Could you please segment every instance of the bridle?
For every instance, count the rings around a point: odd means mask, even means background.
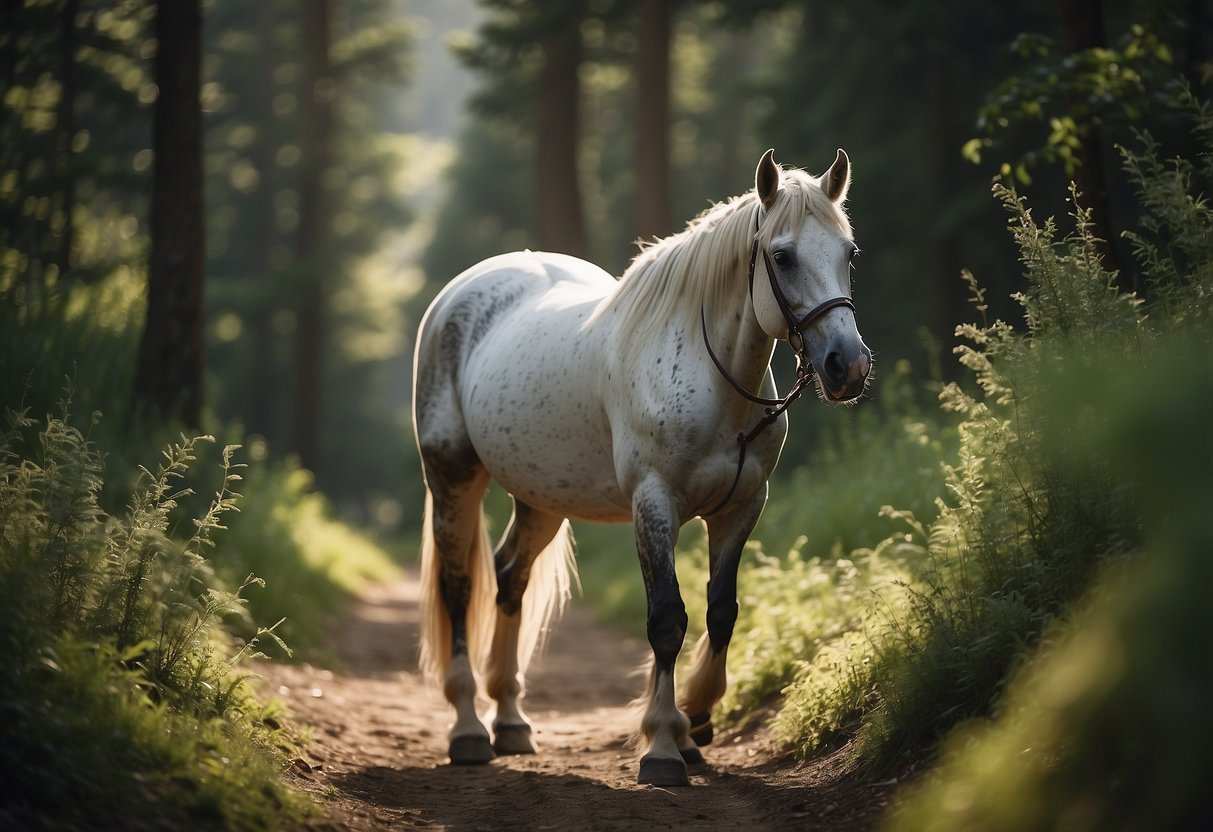
[[[706,313],[701,305],[701,324],[704,343],[713,364],[733,389],[746,399],[765,408],[765,414],[750,431],[738,433],[739,456],[736,474],[727,494],[715,507],[700,516],[704,517],[717,513],[730,501],[737,487],[743,468],[748,445],[781,416],[800,395],[813,379],[814,371],[807,354],[803,334],[815,321],[834,308],[846,307],[855,312],[855,305],[850,297],[840,296],[822,302],[798,318],[775,276],[775,268],[767,251],[763,249],[762,254],[772,293],[788,327],[787,341],[794,351],[796,359],[796,382],[782,399],[771,399],[751,393],[732,377],[717,356],[710,343],[706,321]],[[755,232],[748,265],[748,280],[750,297],[752,306],[755,271],[759,251],[760,207],[755,213]]]

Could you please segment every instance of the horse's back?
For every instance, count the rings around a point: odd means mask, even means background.
[[[567,255],[544,252],[521,251],[491,257],[467,269],[447,284],[431,304],[424,317],[418,334],[417,361],[419,375],[428,365],[463,366],[483,339],[522,306],[542,303],[545,299],[594,303],[615,286],[615,279],[593,264]]]
[[[568,255],[527,250],[498,255],[479,262],[458,275],[440,293],[431,306],[435,312],[448,306],[479,305],[491,308],[493,300],[500,304],[503,297],[519,299],[565,288],[585,293],[586,297],[601,297],[615,285],[615,279],[594,264]]]

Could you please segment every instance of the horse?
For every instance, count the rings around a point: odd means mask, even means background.
[[[647,635],[653,654],[643,706],[638,784],[689,786],[687,765],[704,762],[699,748],[712,740],[711,709],[726,691],[726,656],[737,615],[737,573],[744,546],[767,501],[769,480],[787,435],[787,406],[807,387],[828,403],[853,403],[866,391],[873,358],[857,330],[849,266],[857,250],[843,205],[851,180],[850,161],[842,149],[821,177],[775,164],[771,149],[757,163],[754,189],[706,209],[677,234],[644,245],[619,280],[589,262],[561,254],[526,251],[491,257],[460,274],[438,293],[419,325],[414,362],[413,423],[426,488],[422,548],[421,669],[442,688],[455,713],[447,750],[452,764],[482,764],[499,755],[536,753],[531,726],[521,707],[527,665],[575,580],[570,520],[632,524],[647,598]],[[676,694],[674,668],[689,624],[673,565],[678,528],[698,516],[707,526],[710,566],[707,621],[681,692]],[[513,515],[495,551],[489,544],[481,501],[492,478],[513,497]],[[797,356],[797,382],[779,399],[770,364],[777,340],[787,341]],[[476,712],[477,677],[495,705],[491,734]]]

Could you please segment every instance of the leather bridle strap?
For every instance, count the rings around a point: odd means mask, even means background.
[[[853,300],[849,297],[841,296],[830,299],[814,307],[798,320],[776,277],[776,269],[767,251],[763,250],[763,259],[774,298],[788,326],[788,343],[799,354],[803,352],[803,341],[802,336],[805,330],[824,314],[837,307],[846,307],[855,312]],[[756,257],[752,253],[751,258],[750,291],[753,302],[753,273]],[[753,246],[756,252],[759,243],[756,235]]]
[[[745,461],[748,445],[781,416],[800,395],[813,377],[813,369],[804,349],[803,334],[816,320],[834,308],[845,307],[855,311],[853,299],[843,296],[830,299],[814,307],[798,319],[775,277],[776,272],[767,250],[762,250],[763,258],[774,298],[788,326],[788,342],[795,352],[797,381],[783,399],[773,399],[753,394],[733,378],[717,356],[710,342],[706,320],[706,312],[701,306],[701,325],[704,344],[715,367],[734,390],[745,399],[766,408],[765,414],[748,433],[738,433],[739,457],[735,477],[725,497],[713,508],[700,516],[706,517],[720,511],[731,499],[738,485]],[[759,209],[755,216],[755,230],[748,268],[748,279],[751,302],[753,306],[753,285],[759,248]]]

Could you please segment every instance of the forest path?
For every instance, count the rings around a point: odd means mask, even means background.
[[[291,775],[328,810],[330,830],[365,830],[412,828],[464,830],[526,829],[605,830],[673,828],[771,830],[796,829],[841,830],[868,829],[890,798],[892,784],[862,784],[847,776],[842,752],[801,766],[779,755],[764,729],[720,732],[707,751],[707,765],[691,768],[692,788],[668,789],[635,785],[637,757],[625,744],[633,721],[625,707],[644,685],[635,671],[648,652],[648,645],[595,624],[586,610],[572,607],[556,625],[545,653],[532,664],[525,705],[535,727],[538,755],[500,758],[486,766],[456,767],[446,763],[446,733],[452,714],[440,693],[426,686],[416,669],[419,588],[414,574],[396,583],[368,588],[333,638],[341,670],[262,663],[256,670],[289,705],[295,721],[312,726],[312,739]]]

